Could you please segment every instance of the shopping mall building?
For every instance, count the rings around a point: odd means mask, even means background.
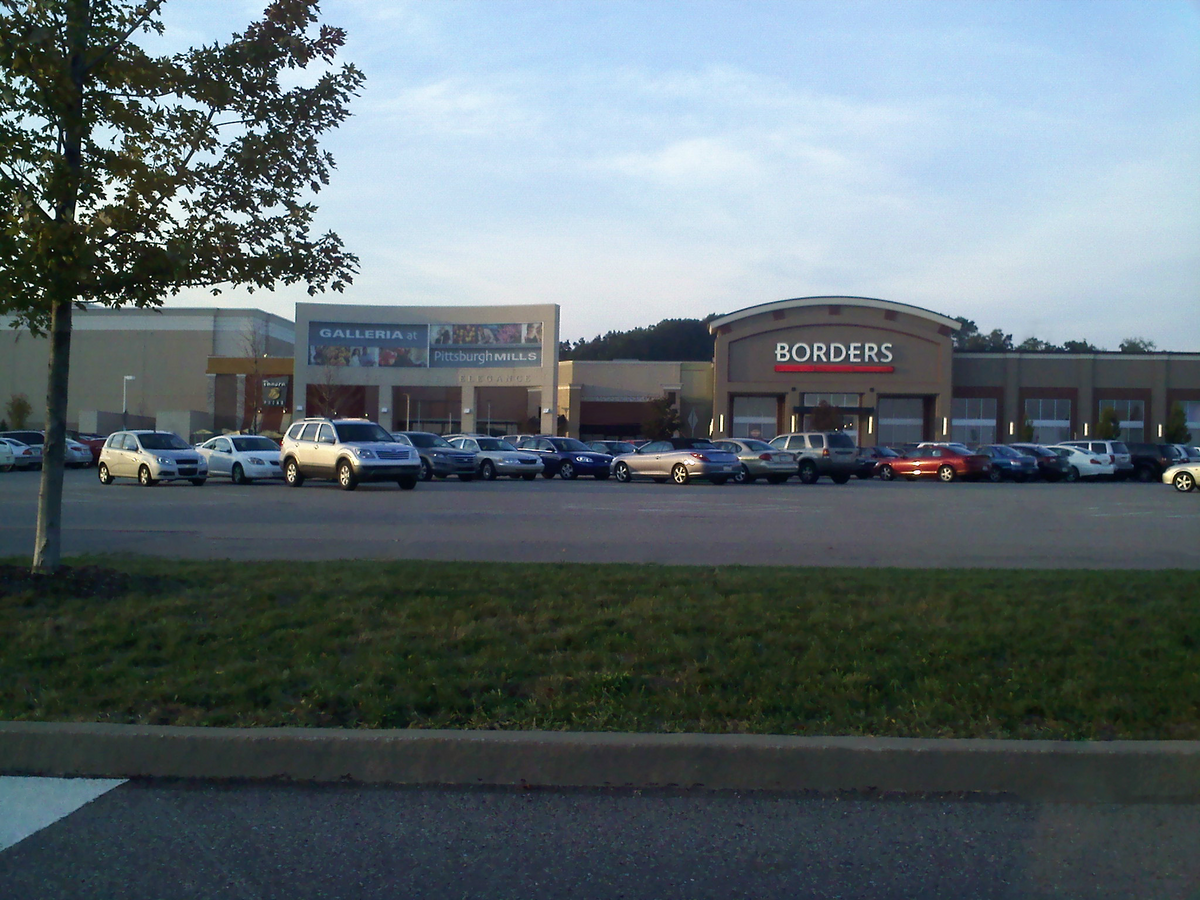
[[[883,299],[826,296],[791,299],[751,306],[712,321],[714,356],[712,362],[558,361],[560,307],[553,305],[414,307],[298,303],[294,322],[254,309],[87,310],[74,316],[69,425],[83,431],[110,431],[120,427],[161,427],[189,436],[227,430],[279,431],[294,418],[323,414],[370,417],[393,429],[503,433],[556,431],[586,439],[637,437],[654,401],[665,398],[678,410],[683,435],[763,436],[806,428],[822,401],[842,411],[844,429],[865,445],[949,438],[974,443],[1015,441],[1026,421],[1045,443],[1090,435],[1106,406],[1114,408],[1126,440],[1161,438],[1170,409],[1179,403],[1193,435],[1200,436],[1200,353],[965,353],[952,350],[958,322],[944,314]],[[40,421],[46,376],[47,342],[19,328],[0,333],[0,403],[22,393],[34,404],[33,425]]]

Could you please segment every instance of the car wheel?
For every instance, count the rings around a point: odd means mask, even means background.
[[[474,480],[475,476],[472,474],[461,474],[457,476],[461,482],[470,482]]]
[[[1172,483],[1176,490],[1182,492],[1189,492],[1196,488],[1196,480],[1194,475],[1187,471],[1180,471],[1174,477]]]
[[[554,478],[558,471],[553,470],[548,467],[544,467],[542,472],[542,476],[548,480]]]
[[[138,480],[140,485],[146,487],[153,487],[157,482],[153,478],[149,469],[146,465],[142,465],[139,469],[138,474]]]
[[[681,485],[687,484],[689,480],[689,474],[686,466],[681,463],[676,463],[671,470],[671,477],[674,483]]]
[[[614,476],[619,483],[629,483],[632,478],[632,474],[628,465],[624,462],[618,462],[614,468]]]
[[[294,459],[288,459],[284,465],[284,474],[285,482],[288,486],[295,487],[299,487],[303,484],[305,477],[298,467],[298,462]]]
[[[889,465],[883,465],[879,472],[879,476],[882,481],[893,481],[896,477],[894,469]]]
[[[336,470],[337,480],[339,485],[343,490],[352,491],[357,487],[357,480],[352,467],[348,460],[343,460],[338,463]]]
[[[1077,467],[1072,465],[1064,475],[1064,480],[1071,483],[1077,482],[1080,477],[1080,473]]]
[[[1003,480],[1003,472],[998,468],[994,467],[989,470],[988,476],[988,480],[993,483],[998,483]]]
[[[1136,476],[1138,481],[1144,483],[1149,483],[1155,480],[1155,472],[1153,468],[1149,466],[1141,466],[1136,471]]]
[[[767,479],[770,484],[781,484],[786,482],[790,476],[786,475],[780,475],[770,475]]]
[[[747,467],[743,463],[732,477],[733,482],[739,484],[747,484],[752,483],[756,480],[755,476],[751,475]]]
[[[433,475],[432,469],[428,461],[423,456],[420,460],[420,469],[417,477],[422,481],[429,481],[432,479]]]
[[[480,464],[479,474],[481,479],[485,481],[493,481],[496,477],[496,472],[494,464],[489,460],[485,460]]]
[[[234,484],[241,485],[249,483],[249,480],[245,476],[243,467],[239,464],[235,464],[231,471],[231,479]]]
[[[949,483],[954,481],[956,477],[956,473],[952,466],[944,465],[937,470],[938,479],[944,483]]]
[[[568,462],[561,463],[558,473],[559,477],[565,480],[574,480],[577,476],[574,466]]]
[[[801,483],[806,484],[813,484],[818,480],[819,476],[815,465],[811,462],[807,461],[799,465],[798,473]]]
[[[98,467],[98,478],[101,484],[108,485],[113,482],[113,478],[110,473],[107,464],[101,463]]]
[[[729,480],[729,476],[714,476],[709,479],[712,484],[717,485],[721,485],[725,484]]]
[[[830,476],[833,482],[839,485],[843,485],[849,482],[851,476],[848,474],[837,474]]]
[[[413,490],[416,486],[420,475],[410,475],[397,479],[397,483],[402,490]]]
[[[195,486],[203,486],[206,482],[207,478],[194,478],[190,479],[190,483]]]

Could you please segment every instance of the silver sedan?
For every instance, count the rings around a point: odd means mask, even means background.
[[[475,453],[476,470],[481,480],[490,481],[501,475],[528,480],[532,480],[543,471],[543,461],[535,454],[518,450],[505,440],[481,435],[451,436],[449,442],[453,447]]]
[[[794,454],[780,450],[761,440],[749,438],[723,440],[715,442],[718,448],[734,453],[740,461],[740,471],[731,479],[737,483],[751,483],[760,477],[765,477],[767,481],[773,484],[782,483],[797,472],[797,462]]]
[[[661,483],[669,479],[678,484],[685,484],[694,479],[707,480],[714,484],[723,484],[738,473],[740,464],[735,454],[718,448],[714,443],[706,439],[688,438],[672,438],[646,443],[635,452],[615,457],[611,469],[617,481],[628,482],[643,475]]]

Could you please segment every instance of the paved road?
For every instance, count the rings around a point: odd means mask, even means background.
[[[1200,876],[1195,837],[1200,833],[1200,807],[1191,805],[1130,806],[1029,804],[963,799],[865,799],[848,797],[607,791],[532,791],[130,782],[110,791],[59,822],[0,853],[0,896],[18,898],[340,898],[477,898],[683,900],[702,898],[1001,898],[1100,897],[1178,900],[1195,897]]]
[[[1127,483],[1067,484],[886,483],[854,480],[850,484],[713,486],[554,480],[481,482],[435,481],[404,493],[393,485],[364,485],[351,494],[311,481],[299,490],[268,483],[239,487],[214,479],[200,489],[185,483],[141,488],[129,482],[100,486],[92,469],[67,472],[64,506],[65,552],[133,552],[197,558],[310,559],[351,557],[705,564],[775,564],[934,567],[1200,568],[1200,493],[1181,494],[1164,485]],[[15,472],[0,477],[0,555],[27,555],[32,551],[38,475]]]

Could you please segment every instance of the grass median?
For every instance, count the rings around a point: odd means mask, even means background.
[[[29,583],[8,569],[0,590],[0,719],[192,725],[472,728],[946,737],[1200,739],[1200,573],[857,569],[413,562],[251,563],[105,558],[75,561],[65,577]]]

